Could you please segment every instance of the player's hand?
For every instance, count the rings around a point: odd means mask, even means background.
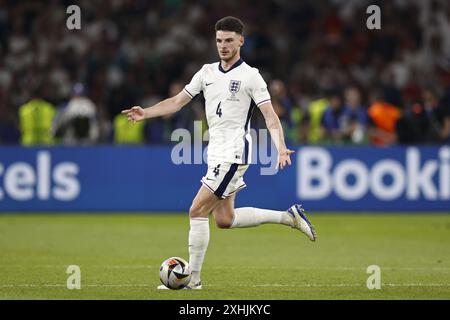
[[[291,162],[290,155],[294,153],[295,151],[287,149],[286,149],[279,153],[277,168],[283,169],[286,165],[291,165]]]
[[[139,106],[133,106],[131,109],[127,109],[122,111],[121,113],[127,115],[128,121],[135,123],[138,121],[144,120],[145,119],[144,114],[144,109]]]

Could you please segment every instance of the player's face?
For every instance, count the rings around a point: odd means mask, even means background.
[[[240,35],[233,31],[216,31],[216,43],[220,59],[224,61],[229,61],[233,59],[239,52],[240,48],[244,43],[244,39],[242,35]]]

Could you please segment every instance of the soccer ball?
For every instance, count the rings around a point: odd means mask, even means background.
[[[188,263],[183,259],[179,257],[172,257],[167,259],[161,264],[159,273],[161,282],[168,288],[174,290],[178,290],[183,288],[190,283],[191,275],[191,271]]]

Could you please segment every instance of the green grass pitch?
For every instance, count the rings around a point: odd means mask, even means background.
[[[158,274],[160,262],[171,256],[179,256],[188,259],[187,244],[189,225],[187,215],[173,214],[26,214],[20,215],[0,214],[0,299],[251,299],[255,300],[288,299],[450,299],[450,215],[425,213],[417,214],[315,214],[309,216],[317,229],[319,238],[316,243],[311,242],[300,232],[281,225],[264,225],[257,228],[222,230],[214,226],[211,218],[211,236],[202,275],[203,290],[158,291],[159,278]],[[68,290],[65,284],[69,276],[66,272],[68,265],[78,265],[81,269],[81,290]],[[381,289],[369,290],[366,285],[368,265],[378,265],[381,269]]]

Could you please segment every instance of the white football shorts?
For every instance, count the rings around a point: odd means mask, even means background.
[[[246,187],[243,177],[245,173],[249,166],[248,164],[239,164],[223,162],[212,162],[208,164],[208,169],[206,174],[201,180],[202,184],[212,192],[219,198],[224,199],[229,196],[241,189]]]

